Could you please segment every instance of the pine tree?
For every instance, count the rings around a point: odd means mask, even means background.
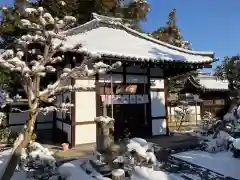
[[[146,20],[146,16],[149,11],[150,5],[144,0],[136,0],[138,1],[129,0],[128,4],[124,4],[124,0],[68,0],[64,1],[56,0],[40,0],[32,2],[29,2],[25,0],[22,0],[23,3],[22,6],[33,7],[37,7],[41,6],[53,15],[53,17],[63,18],[66,15],[70,15],[76,17],[78,25],[85,23],[91,19],[93,12],[104,15],[115,17],[119,17],[124,19],[129,20],[133,23],[133,27],[137,30],[142,31],[138,23],[141,20]],[[19,27],[19,22],[21,18],[19,11],[20,7],[15,4],[15,7],[2,7],[1,10],[2,14],[0,26],[0,33],[1,37],[4,41],[0,45],[3,48],[12,44],[16,38],[21,36],[26,32]]]
[[[64,16],[69,15],[76,17],[78,25],[85,23],[90,20],[93,12],[109,16],[125,18],[134,22],[132,28],[142,32],[142,30],[138,23],[141,20],[145,20],[147,14],[149,10],[149,5],[145,0],[131,1],[127,4],[123,4],[123,1],[119,0],[68,0],[64,1],[56,0],[41,0],[30,2],[32,1],[20,0],[15,0],[15,5],[12,7],[0,7],[1,12],[0,33],[0,38],[2,39],[0,42],[0,49],[11,48],[14,44],[17,38],[27,33],[25,29],[20,28],[19,25],[20,19],[25,17],[20,13],[23,7],[37,7],[41,6],[53,15],[53,17],[63,18]],[[0,74],[4,78],[16,79],[17,78],[9,77],[10,73],[5,73]],[[14,81],[7,81],[12,83]]]
[[[72,15],[76,17],[79,24],[83,24],[91,19],[91,14],[94,12],[103,15],[114,17],[119,17],[121,18],[133,20],[137,22],[140,20],[146,19],[146,16],[149,10],[149,4],[144,0],[140,0],[134,1],[130,0],[128,3],[124,3],[124,0],[70,0],[66,0],[64,6],[62,6],[62,2],[58,0],[40,0],[35,4],[39,6],[40,5],[47,9],[49,12],[53,14],[53,16],[61,17],[67,14]]]
[[[220,65],[218,65],[214,71],[214,74],[219,78],[223,80],[228,80],[229,84],[229,88],[232,90],[238,90],[240,87],[240,56],[238,55],[234,56],[225,56],[223,61],[222,61]]]
[[[13,146],[13,151],[1,178],[1,180],[9,180],[13,174],[20,159],[20,155],[23,148],[25,148],[29,145],[34,128],[37,116],[41,113],[46,114],[50,111],[62,111],[69,112],[69,108],[71,108],[74,104],[63,102],[56,102],[56,98],[59,94],[71,91],[82,91],[94,88],[90,85],[69,85],[69,82],[74,78],[95,76],[97,74],[103,74],[121,66],[121,62],[116,62],[113,64],[109,65],[102,62],[94,62],[95,58],[100,58],[99,54],[93,54],[86,51],[89,56],[85,56],[81,64],[77,66],[73,65],[70,67],[64,67],[58,64],[61,63],[74,64],[74,58],[72,54],[69,54],[69,47],[64,46],[65,37],[63,32],[70,28],[72,24],[76,24],[76,18],[71,16],[65,16],[63,19],[53,18],[51,14],[45,11],[41,6],[37,8],[27,8],[24,10],[25,18],[20,20],[20,27],[24,29],[28,32],[26,35],[22,35],[16,42],[14,48],[6,50],[4,53],[0,54],[0,65],[1,67],[17,74],[20,78],[20,82],[24,91],[27,100],[28,110],[17,109],[21,112],[28,112],[28,119],[24,128],[20,133]],[[10,103],[14,101],[23,98],[18,95],[11,99],[8,95],[4,96],[6,102]],[[77,45],[71,48],[81,52],[84,48],[82,44]],[[56,76],[57,72],[61,74],[57,77],[50,82],[48,78],[52,74]],[[69,57],[70,62],[66,62],[66,56]],[[93,67],[89,67],[90,63]]]
[[[184,39],[179,28],[177,27],[176,22],[176,9],[174,9],[169,13],[168,20],[165,27],[161,27],[156,30],[150,34],[153,36],[153,37],[159,40],[170,44],[175,46],[184,48],[189,49],[190,49],[190,42],[184,40]],[[189,75],[195,76],[197,75],[197,71],[193,71],[193,72],[186,73],[181,75],[169,78],[167,84],[168,84],[168,88],[170,92],[176,93],[180,91],[181,87],[178,87],[179,84],[184,84],[185,81]]]

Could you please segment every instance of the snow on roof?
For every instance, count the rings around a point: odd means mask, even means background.
[[[226,80],[221,80],[216,77],[216,76],[204,74],[201,74],[195,79],[198,80],[197,84],[199,84],[201,88],[203,88],[209,90],[228,90],[228,81]],[[192,82],[192,84],[196,84],[196,82]]]
[[[119,58],[126,59],[144,61],[179,61],[187,63],[210,63],[213,61],[214,53],[212,52],[201,52],[189,50],[177,47],[171,45],[157,40],[145,34],[136,31],[124,25],[120,18],[112,18],[95,14],[93,14],[93,20],[82,25],[64,32],[67,36],[66,40],[63,48],[72,51],[91,53],[99,54],[103,57]],[[77,50],[73,50],[76,45],[82,44],[83,48]]]

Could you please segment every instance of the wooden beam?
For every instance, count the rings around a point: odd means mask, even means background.
[[[212,65],[210,64],[207,64],[203,65],[203,68],[212,68]]]
[[[74,147],[75,145],[75,138],[76,134],[75,132],[76,128],[74,124],[76,123],[76,119],[75,115],[76,109],[75,96],[76,92],[74,91],[75,92],[71,92],[71,103],[75,105],[71,108],[71,122],[72,120],[71,125],[71,147]],[[72,78],[71,80],[71,84],[73,87],[75,83],[75,79]]]

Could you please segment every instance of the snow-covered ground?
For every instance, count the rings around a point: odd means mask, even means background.
[[[85,180],[96,180],[96,179],[92,177],[96,177],[99,180],[107,180],[106,178],[102,177],[99,173],[94,170],[90,164],[90,163],[79,160],[74,160],[74,161],[63,164],[59,169],[60,174],[68,180],[76,180],[80,178],[81,180],[81,178]],[[132,176],[132,180],[160,180],[158,179],[165,180],[184,180],[184,179],[177,175],[173,174],[169,174],[162,171],[154,171],[153,169],[149,168],[136,166],[134,169]],[[91,176],[87,174],[82,170],[86,168],[91,171]],[[84,164],[83,169],[79,167]]]
[[[134,171],[133,174],[133,180],[157,180],[161,179],[162,180],[182,180],[184,179],[179,176],[174,174],[169,174],[162,171],[154,171],[150,168],[136,166]],[[59,172],[64,177],[68,177],[67,180],[75,180],[79,179],[90,180],[96,179],[85,173],[81,166],[85,161],[86,160],[73,160],[75,161],[65,163],[61,167],[60,165]],[[7,162],[9,159],[11,153],[11,149],[6,151],[0,152],[0,174],[1,176],[3,172]],[[26,175],[23,171],[18,171],[16,170],[13,177],[12,176],[11,180],[27,180]],[[105,179],[95,172],[93,172],[92,175],[97,176],[101,179]],[[90,168],[91,169],[89,162],[88,165],[88,169]]]
[[[32,143],[32,144],[31,148],[35,148],[34,149],[30,154],[33,158],[37,156],[39,156],[42,162],[52,163],[52,162],[56,160],[49,154],[53,153],[49,151],[48,150],[47,148],[43,148],[39,143]],[[0,152],[0,178],[1,178],[3,174],[7,164],[9,161],[13,151],[14,150],[11,149],[7,150]],[[21,170],[18,168],[17,168],[14,173],[11,179],[12,180],[26,180],[27,175],[26,171]],[[22,156],[21,158],[26,155],[23,150],[21,157]],[[55,177],[51,179],[49,180],[54,180],[54,178],[56,179],[56,177]]]
[[[206,168],[221,174],[225,176],[228,176],[233,178],[240,179],[239,166],[240,168],[240,159],[233,158],[231,152],[225,151],[220,152],[216,153],[211,153],[203,151],[186,151],[188,152],[183,152],[171,155],[175,157],[196,165]]]
[[[239,166],[240,168],[240,159],[233,158],[231,152],[226,150],[218,152],[211,153],[204,151],[190,151],[179,153],[172,155],[172,157],[203,167],[199,169],[205,168],[214,171],[223,175],[231,177],[236,179],[240,179]],[[94,160],[97,157],[91,156],[87,161],[86,158],[72,161],[65,163],[58,168],[57,167],[57,171],[61,176],[67,180],[78,180],[76,179],[93,180],[95,179],[100,180],[110,180],[104,177],[93,168],[89,162],[90,159]],[[191,171],[191,166],[188,172],[186,171],[182,172],[178,170],[178,174],[168,173],[162,170],[154,171],[152,168],[136,166],[133,168],[131,180],[136,180],[182,180],[186,179],[201,180],[201,176],[199,176],[200,171],[195,170]],[[139,138],[132,138],[127,146],[128,150],[134,149],[136,151],[140,154],[155,163],[156,158],[154,154],[149,154],[148,150],[152,146],[146,140]],[[42,160],[46,160],[50,162],[55,162],[49,150],[49,155],[45,155],[48,149],[42,147],[39,143],[35,143],[35,151],[32,151],[32,155],[44,153],[44,156],[40,156]],[[0,176],[1,176],[8,161],[12,151],[7,149],[6,151],[0,152]],[[27,180],[25,172],[16,170],[11,180]],[[215,142],[209,135],[210,145],[215,144]],[[52,180],[56,180],[56,176],[53,178],[49,178]],[[221,134],[226,136],[226,133],[219,133]],[[184,162],[179,161],[181,165]]]
[[[136,167],[135,168],[135,169],[133,173],[132,180],[184,180],[180,175],[172,174],[166,174],[165,172],[159,171],[153,171],[152,169],[144,167],[140,167],[138,166]]]
[[[12,150],[5,150],[7,151],[0,152],[0,178],[4,172],[4,168],[5,168],[7,163],[9,160]],[[11,179],[12,180],[24,180],[26,179],[26,175],[25,172],[21,171],[16,171]]]

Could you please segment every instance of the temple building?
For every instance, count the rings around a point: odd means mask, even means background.
[[[39,126],[42,129],[51,129],[55,138],[62,142],[69,142],[72,146],[96,142],[96,126],[94,120],[95,116],[107,115],[115,119],[115,138],[120,139],[126,136],[133,137],[147,137],[164,135],[168,135],[168,113],[166,101],[168,92],[165,80],[169,77],[206,67],[214,61],[214,52],[202,52],[184,49],[159,41],[145,34],[137,32],[126,25],[118,18],[112,18],[94,14],[92,20],[82,25],[69,30],[65,32],[67,37],[64,43],[64,47],[69,49],[69,52],[65,53],[65,64],[72,67],[80,64],[89,53],[102,55],[95,61],[102,61],[107,64],[111,64],[117,61],[122,61],[122,66],[104,75],[97,74],[93,77],[78,79],[74,79],[68,83],[84,86],[90,85],[95,88],[90,90],[65,93],[57,97],[57,102],[72,102],[74,106],[69,113],[57,112],[47,118],[38,121],[47,121],[48,123],[37,123],[37,131]],[[78,44],[82,44],[82,51],[75,51],[74,48]]]
[[[92,143],[96,142],[96,126],[94,120],[95,116],[107,115],[115,119],[115,138],[118,139],[124,138],[124,136],[147,137],[163,135],[168,135],[168,115],[166,102],[167,90],[165,79],[168,77],[205,67],[214,61],[214,53],[210,52],[201,52],[188,50],[173,46],[157,40],[145,34],[140,33],[126,26],[120,19],[107,17],[93,14],[93,19],[89,22],[73,29],[67,32],[67,39],[65,43],[65,47],[73,47],[77,44],[82,43],[84,49],[82,54],[74,52],[69,53],[67,60],[71,65],[74,58],[77,63],[82,61],[86,52],[101,54],[100,60],[108,64],[118,61],[122,61],[122,67],[103,75],[96,75],[95,77],[73,80],[76,84],[83,85],[91,84],[96,88],[90,91],[66,93],[59,97],[58,101],[64,102],[69,101],[76,104],[69,115],[61,113],[57,113],[54,121],[56,130],[65,133],[67,141],[73,146],[80,144]]]
[[[181,93],[189,93],[193,94],[198,95],[202,102],[200,106],[201,110],[201,114],[203,115],[205,111],[211,112],[215,116],[221,109],[225,107],[225,106],[228,102],[229,98],[229,94],[228,81],[226,80],[221,80],[219,79],[215,76],[205,73],[201,73],[196,77],[189,77],[187,81],[184,86],[183,91],[182,89]]]

